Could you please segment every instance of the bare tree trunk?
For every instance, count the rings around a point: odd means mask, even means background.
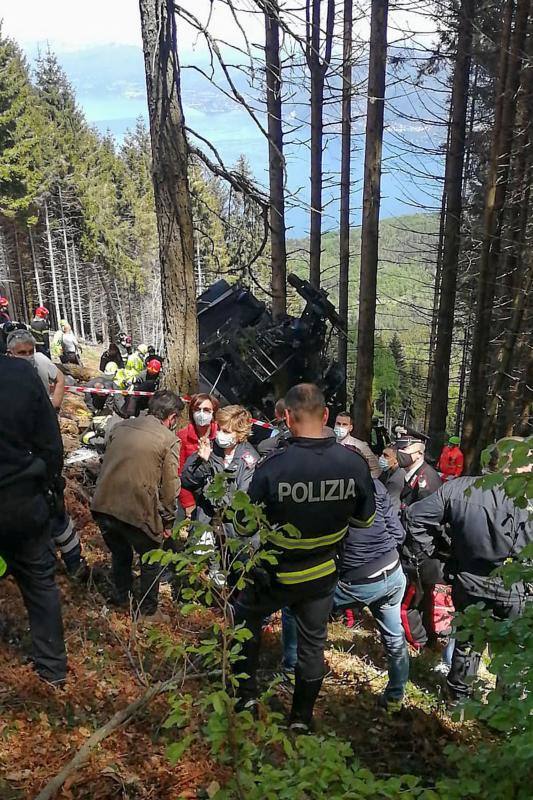
[[[343,21],[343,66],[341,148],[339,248],[339,315],[343,322],[346,336],[339,335],[338,346],[338,360],[344,372],[345,378],[342,390],[339,394],[339,403],[345,408],[347,401],[348,311],[349,277],[350,255],[350,198],[351,176],[351,118],[352,82],[352,64],[353,0],[344,0]]]
[[[78,271],[78,267],[74,243],[72,245],[72,263],[75,277],[76,295],[81,335],[82,339],[85,339],[85,329],[83,309],[80,289],[80,285]]]
[[[69,299],[70,311],[72,319],[72,327],[77,337],[79,334],[79,327],[76,319],[76,315],[74,295],[70,262],[69,251],[67,239],[66,222],[64,212],[63,200],[61,186],[58,190],[59,194],[60,207],[62,230],[63,242],[69,294]]]
[[[270,207],[271,277],[272,301],[272,312],[274,320],[286,314],[286,238],[284,192],[283,136],[282,121],[281,72],[279,34],[279,8],[277,0],[268,0],[264,3],[265,15],[265,42],[266,100],[268,120]]]
[[[19,277],[20,292],[23,314],[26,322],[29,322],[28,309],[28,305],[26,295],[26,289],[24,279],[22,264],[22,260],[20,250],[17,227],[15,222],[13,226],[14,234],[16,255],[17,257],[17,262]]]
[[[140,8],[153,159],[152,170],[160,249],[161,279],[163,322],[167,359],[165,363],[165,383],[173,389],[187,392],[196,390],[198,383],[198,339],[194,269],[194,247],[192,214],[188,178],[188,147],[185,134],[180,91],[180,69],[177,50],[177,34],[172,0],[140,0]]]
[[[31,251],[34,270],[35,281],[38,300],[39,305],[43,307],[43,302],[44,304],[40,278],[38,265],[36,257],[35,249],[32,230],[30,226],[28,226],[28,231]]]
[[[386,77],[388,0],[372,0],[366,133],[361,248],[357,361],[354,402],[354,420],[357,436],[368,441],[371,434],[373,366],[377,285],[379,220],[385,88]]]
[[[488,378],[487,373],[490,360],[490,343],[496,272],[501,250],[501,235],[509,172],[513,132],[516,113],[516,95],[519,85],[530,4],[530,0],[517,0],[514,28],[511,35],[514,1],[507,0],[502,30],[500,73],[489,174],[486,191],[483,244],[480,257],[476,317],[473,334],[470,380],[467,395],[462,447],[465,455],[465,471],[476,471],[478,455],[485,444],[479,437],[486,403]]]
[[[324,38],[325,57],[321,60],[321,10],[322,0],[306,0],[307,51],[306,56],[310,73],[311,95],[310,99],[311,113],[311,150],[310,173],[311,196],[310,233],[310,266],[309,279],[312,287],[320,288],[321,275],[322,194],[323,178],[323,117],[325,76],[331,59],[333,36],[335,0],[327,0],[327,17]]]
[[[56,326],[59,327],[59,320],[61,319],[61,315],[59,303],[59,299],[57,277],[53,248],[49,219],[48,204],[46,199],[44,204],[45,214],[45,224],[49,256],[53,293],[53,300],[56,319]]]
[[[86,288],[88,299],[89,323],[91,340],[94,344],[97,340],[93,298],[93,294],[90,287],[89,282],[89,276],[87,272],[86,277]]]
[[[475,0],[462,0],[457,21],[457,41],[451,103],[450,126],[443,191],[446,198],[441,280],[437,326],[432,373],[429,430],[431,453],[437,459],[444,442],[447,421],[450,366],[461,237],[463,178],[469,88]]]

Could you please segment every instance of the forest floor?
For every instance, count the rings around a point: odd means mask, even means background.
[[[29,645],[27,619],[17,587],[10,577],[0,581],[0,797],[4,800],[31,800],[65,764],[92,733],[144,692],[149,684],[169,677],[169,663],[153,644],[149,628],[134,624],[127,613],[112,610],[105,601],[109,580],[110,556],[90,515],[89,506],[94,473],[80,464],[67,467],[66,502],[80,535],[93,576],[88,585],[72,582],[59,564],[58,572],[70,669],[65,689],[57,690],[41,682],[26,661]],[[364,613],[351,630],[338,623],[331,624],[326,656],[331,669],[316,707],[319,733],[333,732],[350,742],[359,761],[379,776],[410,773],[422,776],[429,784],[445,770],[444,747],[455,742],[474,747],[484,733],[472,723],[454,724],[440,699],[439,678],[432,669],[439,657],[436,653],[413,654],[406,708],[393,717],[377,709],[376,700],[386,680],[385,659],[370,617]],[[223,771],[197,748],[187,752],[177,766],[171,766],[164,753],[171,736],[162,726],[168,711],[167,698],[160,694],[126,725],[118,729],[94,750],[86,764],[69,778],[57,796],[63,800],[172,800],[194,798],[214,780],[223,781]],[[211,611],[182,617],[172,600],[168,586],[162,586],[161,609],[171,616],[171,623],[157,626],[172,641],[195,640],[214,619]],[[67,452],[80,445],[74,433],[74,422],[83,428],[86,424],[83,399],[69,395],[63,410],[62,425]],[[275,619],[264,637],[263,678],[270,679],[280,667],[280,619]],[[279,687],[280,700],[288,708],[290,701],[289,692]],[[194,693],[194,682],[188,681],[186,691]]]

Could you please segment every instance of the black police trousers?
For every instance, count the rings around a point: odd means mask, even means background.
[[[158,543],[141,530],[123,522],[109,515],[95,514],[96,518],[104,539],[112,555],[112,574],[117,596],[117,602],[127,604],[132,593],[133,583],[132,566],[135,552],[140,556],[140,586],[139,609],[144,614],[150,615],[156,612],[158,606],[159,586],[162,569],[160,563],[148,564],[142,558],[144,554],[160,547]]]
[[[32,533],[26,538],[2,533],[0,537],[0,553],[8,565],[9,570],[19,587],[28,613],[32,644],[32,658],[37,672],[42,678],[51,682],[60,682],[65,679],[67,666],[59,591],[54,579],[56,560],[48,525],[45,529]]]
[[[243,644],[242,654],[245,659],[237,664],[238,672],[246,673],[249,677],[240,681],[238,694],[243,698],[254,698],[257,694],[256,672],[258,667],[261,639],[261,629],[265,618],[284,607],[289,607],[295,616],[297,628],[297,660],[296,671],[303,681],[320,681],[324,675],[324,651],[327,639],[327,626],[332,607],[337,575],[323,579],[290,586],[283,586],[274,581],[269,587],[261,588],[253,584],[246,587],[238,598],[235,607],[235,625],[242,623],[252,632],[252,637]]]
[[[501,620],[515,618],[521,614],[524,607],[525,597],[523,591],[505,590],[499,579],[470,577],[464,574],[455,579],[452,588],[452,596],[455,610],[461,612],[471,605],[481,602],[490,610],[494,617]],[[452,657],[451,668],[447,678],[447,689],[451,698],[457,700],[468,697],[472,694],[472,684],[478,672],[481,655],[473,650],[471,642],[456,640]]]

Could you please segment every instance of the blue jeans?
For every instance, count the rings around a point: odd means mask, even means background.
[[[339,580],[334,597],[334,608],[348,607],[360,603],[367,606],[376,620],[387,656],[389,681],[384,693],[386,700],[397,701],[402,699],[409,674],[409,658],[405,635],[401,620],[401,603],[406,587],[406,577],[399,566],[393,573],[384,578],[378,578],[370,583],[350,584]]]

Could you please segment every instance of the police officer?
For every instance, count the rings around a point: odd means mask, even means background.
[[[425,442],[427,438],[421,433],[410,432],[401,436],[394,445],[397,455],[398,465],[405,470],[405,484],[400,496],[402,509],[405,509],[413,503],[426,497],[438,489],[442,483],[441,479],[436,470],[425,461]]]
[[[274,450],[256,468],[249,490],[249,496],[254,503],[264,503],[266,515],[272,528],[292,524],[301,532],[301,538],[290,537],[280,531],[272,535],[271,543],[277,554],[278,563],[267,571],[260,570],[253,583],[247,586],[238,599],[235,610],[236,623],[244,623],[253,635],[243,646],[244,663],[238,669],[250,677],[240,680],[239,693],[241,706],[256,697],[256,678],[262,621],[267,616],[283,607],[289,607],[296,618],[298,633],[298,657],[295,673],[295,686],[290,722],[295,727],[308,728],[311,724],[314,706],[324,675],[324,651],[327,635],[327,625],[337,581],[338,556],[349,527],[370,527],[375,517],[374,487],[367,464],[359,454],[338,444],[333,437],[325,437],[323,431],[328,415],[323,394],[314,384],[301,384],[290,389],[285,399],[285,419],[292,435],[285,447]]]

